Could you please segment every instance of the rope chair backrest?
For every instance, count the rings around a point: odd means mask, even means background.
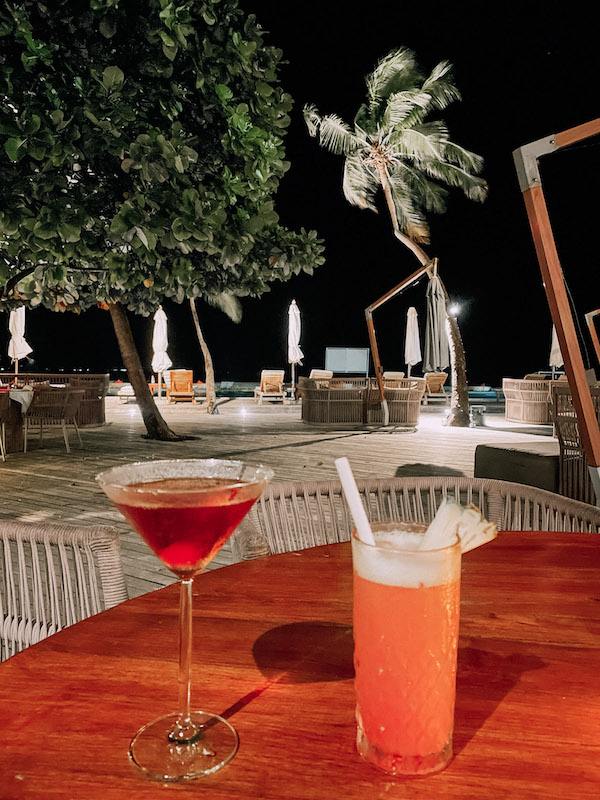
[[[48,419],[60,420],[65,418],[66,411],[69,393],[68,389],[47,389],[43,388],[39,389],[34,388],[32,401],[26,413],[29,418]]]
[[[67,397],[65,407],[65,420],[72,420],[77,414],[80,405],[85,396],[85,389],[68,389],[66,390]]]
[[[434,477],[430,478],[396,478],[356,481],[368,518],[372,521],[397,520],[431,522],[443,498],[455,499],[464,505],[472,503],[480,509],[486,518],[496,523],[500,530],[544,530],[600,532],[600,509],[539,489],[497,480],[454,477]],[[241,559],[269,553],[278,553],[349,540],[354,525],[343,496],[340,483],[336,481],[274,483],[266,489],[233,539],[234,555]]]
[[[0,661],[70,625],[127,599],[127,595],[119,550],[119,533],[109,526],[93,526],[82,528],[54,525],[0,521]]]

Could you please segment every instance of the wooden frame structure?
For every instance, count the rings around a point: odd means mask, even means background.
[[[598,503],[600,506],[600,430],[577,335],[542,186],[538,158],[600,134],[600,118],[525,145],[515,150],[513,154],[520,187],[522,191],[553,322],[555,326],[578,419],[580,433],[589,465],[590,475]]]
[[[600,309],[590,312],[586,313],[585,316],[586,321],[590,335],[598,361],[600,362],[600,343],[597,331],[596,330],[594,322],[594,317],[600,314]]]
[[[437,259],[432,259],[429,263],[421,267],[365,309],[365,315],[376,379],[380,395],[384,426],[389,425],[389,411],[385,394],[385,389],[383,375],[383,368],[381,364],[379,354],[373,318],[373,312],[408,287],[417,282],[426,274],[437,271]]]

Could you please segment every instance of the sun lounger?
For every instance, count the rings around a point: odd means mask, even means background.
[[[254,399],[258,401],[258,405],[262,404],[263,399],[272,400],[279,400],[284,401],[285,393],[283,385],[285,370],[264,370],[261,372],[260,385],[254,388]]]

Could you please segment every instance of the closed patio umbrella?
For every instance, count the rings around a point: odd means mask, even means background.
[[[440,372],[447,368],[450,363],[448,338],[446,330],[446,298],[438,276],[434,275],[429,282],[426,295],[427,301],[427,312],[425,336],[424,361],[424,372]]]
[[[8,347],[8,355],[15,363],[15,372],[18,373],[18,362],[33,351],[24,338],[25,334],[25,307],[22,306],[17,309],[10,312],[9,323],[9,331],[11,336]]]
[[[551,351],[550,352],[549,365],[552,370],[552,377],[554,378],[555,369],[563,366],[564,360],[561,352],[556,330],[555,326],[553,324],[552,329]]]
[[[302,350],[300,348],[301,325],[300,312],[295,300],[292,300],[288,310],[289,321],[288,330],[288,361],[291,366],[292,397],[295,397],[295,364],[301,364],[304,357]]]
[[[172,362],[167,353],[168,342],[167,329],[167,317],[161,305],[154,316],[154,326],[152,346],[153,346],[153,356],[151,365],[153,372],[157,372],[158,382],[158,395],[160,398],[162,391],[162,373],[167,370],[172,366]]]
[[[407,321],[404,356],[407,367],[407,375],[410,377],[412,367],[422,360],[420,341],[418,326],[418,318],[416,308],[410,307],[407,313]]]

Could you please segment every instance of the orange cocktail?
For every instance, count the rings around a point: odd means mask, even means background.
[[[357,746],[360,754],[373,764],[393,774],[422,775],[443,769],[451,759],[456,675],[456,657],[458,637],[461,551],[459,543],[440,550],[418,550],[422,534],[414,523],[387,523],[372,526],[377,546],[364,544],[353,534],[354,584],[354,622],[357,711]]]

